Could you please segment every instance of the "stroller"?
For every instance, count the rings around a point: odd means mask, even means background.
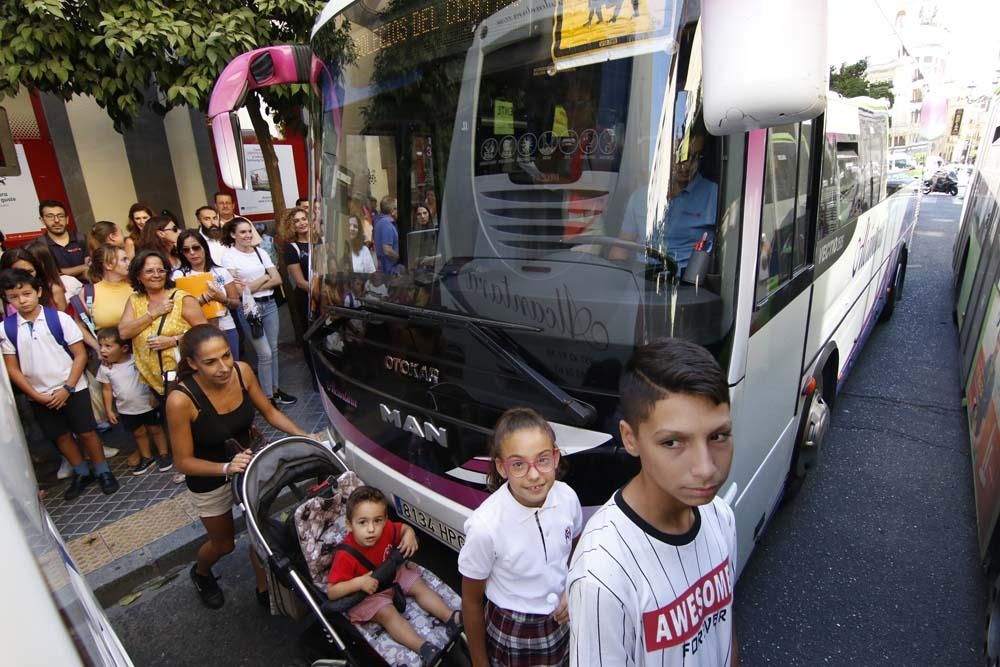
[[[347,466],[336,450],[309,438],[293,436],[281,439],[260,448],[244,472],[233,479],[233,492],[244,510],[250,542],[261,562],[266,564],[271,593],[271,613],[299,619],[308,613],[314,615],[323,631],[332,656],[313,663],[314,667],[339,665],[401,667],[419,667],[422,663],[418,655],[392,640],[382,627],[375,623],[353,624],[345,613],[363,597],[363,593],[330,602],[326,594],[326,579],[335,547],[346,535],[345,500],[362,482]],[[461,629],[450,631],[411,600],[406,603],[403,615],[423,638],[442,648],[431,665],[467,665],[467,651]],[[461,608],[460,597],[433,573],[415,565],[427,585],[438,593],[452,609]],[[282,490],[288,488],[297,500],[294,511],[289,510],[284,520],[272,518],[272,509]],[[373,575],[386,587],[391,583],[399,562],[390,560]]]

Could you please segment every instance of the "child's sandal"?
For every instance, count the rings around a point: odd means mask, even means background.
[[[462,630],[463,626],[461,616],[461,610],[454,610],[445,625],[446,630],[450,636],[453,635]]]
[[[423,666],[432,665],[438,656],[439,648],[429,642],[424,642],[424,644],[420,647],[419,654]]]

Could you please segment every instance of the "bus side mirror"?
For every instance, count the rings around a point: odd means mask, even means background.
[[[245,189],[245,178],[243,145],[240,124],[237,112],[233,111],[226,113],[222,113],[212,118],[211,123],[217,162],[223,182],[229,187],[235,189]]]
[[[816,117],[825,110],[828,86],[827,37],[827,0],[702,0],[702,53],[704,68],[704,120],[710,134],[721,136],[792,123]]]

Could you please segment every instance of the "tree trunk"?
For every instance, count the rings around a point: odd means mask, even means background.
[[[280,174],[279,166],[268,124],[263,117],[260,110],[261,99],[257,93],[253,93],[246,106],[250,119],[260,146],[267,176],[269,181],[276,230],[285,213],[284,196]]]
[[[303,315],[299,312],[297,300],[294,298],[295,290],[286,278],[288,274],[284,261],[284,242],[277,237],[280,224],[286,214],[285,202],[278,160],[270,132],[270,128],[260,112],[261,97],[254,92],[249,99],[246,107],[259,143],[269,183],[274,213],[274,235],[276,243],[279,272],[283,279],[283,285],[290,316],[295,333],[296,340],[301,346],[303,333]]]

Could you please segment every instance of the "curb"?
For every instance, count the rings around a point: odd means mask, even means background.
[[[202,524],[197,520],[186,526],[110,563],[85,577],[100,605],[105,609],[116,605],[119,600],[152,579],[165,575],[177,567],[193,562],[198,549],[207,536]],[[235,538],[239,537],[246,529],[246,521],[241,510],[234,508]]]
[[[197,551],[206,538],[206,531],[198,519],[188,525],[158,539],[92,572],[85,577],[99,603],[106,609],[116,605],[121,598],[141,588],[143,584],[169,573],[179,567],[192,563],[195,559]],[[278,515],[299,501],[286,487],[280,493],[272,506],[272,515]],[[239,540],[246,529],[246,520],[242,509],[234,505],[234,540]]]

